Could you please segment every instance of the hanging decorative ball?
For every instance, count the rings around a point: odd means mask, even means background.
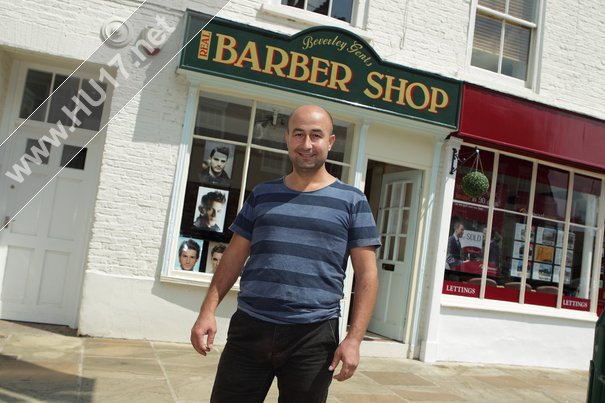
[[[481,172],[477,171],[473,171],[468,173],[463,177],[461,185],[464,193],[469,196],[474,197],[479,197],[485,194],[489,188],[489,181],[487,177]]]

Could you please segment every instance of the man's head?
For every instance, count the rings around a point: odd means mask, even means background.
[[[464,225],[460,222],[456,222],[454,225],[454,233],[458,238],[462,238],[462,237],[464,233]]]
[[[216,224],[216,220],[218,215],[222,212],[223,206],[226,201],[225,195],[221,192],[216,191],[212,191],[202,196],[201,203],[199,207],[200,214],[205,222],[207,227],[211,227]]]
[[[182,242],[179,248],[179,262],[182,270],[192,271],[199,258],[200,252],[200,248],[199,244],[192,239],[189,239],[183,242]]]
[[[287,146],[290,159],[293,165],[294,170],[300,172],[313,172],[323,167],[329,152],[335,140],[335,136],[333,133],[333,120],[330,114],[324,109],[315,105],[304,105],[295,109],[290,116],[288,122],[288,128],[285,134],[285,139]]]
[[[218,267],[219,263],[226,248],[226,245],[222,244],[216,244],[211,251],[211,261],[213,272],[215,272]]]
[[[219,176],[224,170],[230,152],[228,147],[216,147],[211,151],[209,168],[211,175],[215,176]]]

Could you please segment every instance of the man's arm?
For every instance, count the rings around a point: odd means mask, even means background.
[[[354,373],[359,363],[359,352],[361,343],[372,315],[377,293],[378,285],[375,248],[373,247],[365,247],[353,248],[350,253],[355,275],[355,292],[354,296],[352,318],[347,335],[335,351],[334,357],[329,369],[333,371],[341,360],[343,364],[341,370],[334,378],[339,381],[343,381],[351,377]]]
[[[236,234],[234,234],[220,261],[219,265],[213,277],[205,298],[203,302],[197,319],[192,328],[190,340],[195,350],[199,353],[205,356],[212,347],[216,333],[216,326],[215,311],[221,301],[234,284],[241,272],[250,250],[250,241]],[[205,343],[204,336],[208,336]]]

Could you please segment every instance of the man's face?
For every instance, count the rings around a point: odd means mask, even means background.
[[[216,201],[212,201],[204,205],[202,215],[204,216],[208,226],[216,225],[217,217],[222,212],[223,206],[220,202]]]
[[[213,272],[215,272],[217,269],[220,261],[222,257],[223,253],[216,252],[212,253],[212,262],[211,260]]]
[[[192,249],[184,249],[181,253],[179,257],[179,261],[182,269],[188,271],[192,271],[198,259],[197,252]]]
[[[322,109],[311,106],[305,106],[298,109],[291,118],[289,123],[288,130],[285,135],[285,140],[287,145],[289,157],[295,170],[300,171],[315,171],[321,167],[327,159],[328,152],[335,140],[335,136],[332,133],[333,128],[329,117]]]
[[[461,225],[456,228],[455,233],[458,238],[462,238],[462,237],[464,233],[464,227],[465,226]]]
[[[210,160],[210,167],[211,173],[215,176],[216,176],[220,175],[223,171],[225,167],[227,160],[227,155],[224,154],[216,150]]]

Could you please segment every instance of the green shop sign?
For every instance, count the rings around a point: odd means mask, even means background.
[[[339,102],[430,122],[452,128],[457,128],[459,112],[461,85],[459,81],[382,61],[373,49],[361,38],[343,29],[325,26],[309,28],[292,36],[285,35],[217,18],[212,19],[207,15],[189,11],[186,15],[186,26],[185,47],[181,53],[180,68],[278,88],[324,98]]]

